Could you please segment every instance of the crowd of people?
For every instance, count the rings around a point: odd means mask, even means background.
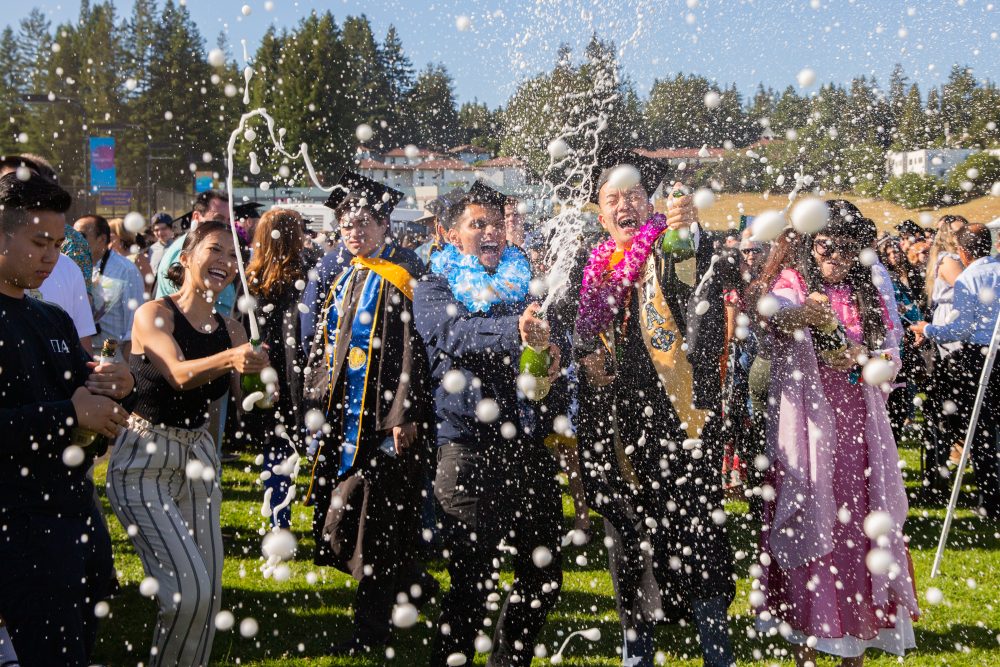
[[[0,423],[6,431],[0,452],[0,664],[89,666],[102,603],[114,595],[116,579],[108,530],[92,480],[94,459],[107,455],[106,495],[154,587],[158,608],[148,665],[207,665],[222,601],[222,443],[256,455],[275,534],[291,526],[291,503],[302,501],[312,508],[313,560],[358,579],[351,634],[329,648],[330,655],[379,654],[393,639],[393,608],[440,603],[430,664],[443,667],[489,652],[491,665],[530,665],[537,637],[561,597],[564,549],[591,540],[591,511],[601,518],[620,623],[623,666],[652,667],[657,624],[691,622],[707,667],[735,664],[728,615],[736,590],[724,502],[735,492],[747,498],[759,538],[750,599],[760,635],[781,634],[799,665],[814,665],[820,652],[860,666],[869,647],[900,655],[915,646],[916,584],[903,528],[909,508],[896,446],[906,438],[920,443],[925,487],[943,489],[955,447],[961,447],[997,315],[1000,273],[988,228],[949,215],[930,229],[907,220],[885,235],[849,200],[825,200],[825,224],[808,232],[790,227],[769,239],[746,218],[738,231],[714,232],[702,228],[692,198],[678,182],[658,211],[653,201],[667,166],[627,151],[606,149],[589,181],[602,233],[581,233],[567,295],[541,308],[538,284],[554,255],[540,229],[528,229],[515,201],[482,180],[431,202],[434,235],[414,251],[391,238],[390,215],[403,193],[348,171],[329,195],[337,229],[328,241],[312,238],[297,212],[230,201],[223,191],[202,192],[186,216],[156,215],[144,233],[92,213],[67,222],[71,199],[46,161],[34,155],[0,159]],[[1000,516],[1000,380],[991,377],[970,452],[983,516]],[[565,533],[560,482],[566,474],[576,519]],[[445,592],[425,567],[434,558],[446,558],[450,584]],[[301,465],[308,473],[308,489],[297,499],[293,480]],[[509,589],[497,577],[504,558],[515,574]],[[237,264],[246,263],[245,294]]]

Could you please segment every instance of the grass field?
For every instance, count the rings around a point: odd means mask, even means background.
[[[260,629],[253,638],[243,638],[237,629],[217,634],[212,664],[255,666],[425,664],[437,608],[430,605],[415,627],[397,633],[393,658],[333,659],[325,655],[328,645],[349,636],[353,580],[338,572],[310,564],[309,511],[299,506],[294,510],[294,529],[300,538],[301,558],[292,564],[292,578],[280,583],[260,575],[261,490],[256,486],[251,455],[244,455],[238,463],[224,467],[223,531],[226,544],[223,607],[232,611],[238,623],[249,616],[257,621]],[[1000,589],[1000,535],[996,524],[974,517],[967,505],[959,512],[945,558],[944,575],[932,583],[943,591],[943,602],[932,607],[923,600],[943,515],[940,503],[929,503],[916,482],[910,481],[911,505],[907,527],[924,615],[916,625],[918,649],[904,660],[907,665],[979,666],[1000,664],[1000,614],[996,592]],[[562,598],[540,638],[551,655],[569,630],[600,627],[603,639],[592,644],[577,636],[566,653],[566,665],[619,666],[617,651],[619,632],[599,529],[588,547],[570,547]],[[99,663],[121,667],[146,662],[155,614],[154,601],[140,597],[137,586],[143,577],[141,566],[122,528],[108,511],[122,591],[111,603],[111,614],[102,627],[96,659]],[[730,610],[731,625],[740,665],[790,664],[782,642],[747,637],[754,620],[749,612],[747,571],[754,553],[753,539],[742,502],[728,505],[734,552],[751,554],[737,561],[738,595]],[[696,635],[692,629],[673,626],[658,630],[657,645],[670,665],[699,665]],[[903,449],[907,474],[916,480],[918,463],[917,451]],[[872,653],[868,662],[873,665],[900,664],[897,657]],[[444,585],[448,578],[442,562],[433,562],[430,569]],[[567,530],[571,527],[572,507],[567,496],[564,503]],[[105,466],[100,464],[94,478],[102,486]],[[309,572],[319,577],[313,585],[307,582]],[[580,554],[586,557],[585,565],[576,563]],[[475,663],[485,664],[485,656],[479,655]],[[836,663],[821,660],[823,667]],[[536,659],[536,666],[550,661]]]

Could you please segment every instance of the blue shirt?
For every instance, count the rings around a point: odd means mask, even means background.
[[[997,297],[1000,296],[1000,258],[984,257],[974,261],[965,268],[956,280],[954,287],[954,308],[957,312],[957,317],[948,323],[940,325],[928,324],[924,331],[925,336],[937,342],[962,342],[985,346],[990,343],[1000,307]]]

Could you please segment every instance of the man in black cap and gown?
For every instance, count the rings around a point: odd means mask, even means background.
[[[724,351],[724,286],[739,283],[738,267],[711,235],[699,230],[692,201],[675,186],[667,215],[656,214],[650,200],[665,174],[665,165],[624,150],[603,151],[592,177],[591,199],[600,209],[599,222],[610,236],[591,250],[584,272],[575,332],[575,355],[582,368],[578,437],[585,489],[592,509],[605,517],[611,572],[624,635],[623,666],[653,667],[655,623],[694,622],[706,666],[719,667],[734,663],[728,632],[727,611],[735,592],[720,473],[724,439],[721,415],[721,363]],[[690,285],[680,280],[676,266],[693,259],[694,279]]]
[[[326,425],[313,435],[316,445],[308,497],[314,507],[313,533],[316,544],[315,563],[340,569],[358,579],[352,638],[332,648],[337,656],[380,650],[389,641],[391,609],[400,591],[417,606],[435,593],[426,577],[415,587],[423,568],[418,561],[421,499],[428,446],[434,431],[426,352],[413,323],[413,289],[424,268],[412,251],[400,247],[388,236],[390,212],[403,196],[400,192],[348,171],[325,204],[334,210],[344,246],[352,257],[325,294],[305,375],[305,407],[322,412]],[[307,431],[317,428],[307,417]]]

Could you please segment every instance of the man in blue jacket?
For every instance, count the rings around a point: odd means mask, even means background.
[[[560,353],[549,341],[547,325],[535,316],[539,307],[527,304],[531,269],[524,254],[506,242],[502,212],[505,196],[478,183],[470,192],[453,203],[445,217],[447,244],[431,257],[431,271],[417,285],[414,296],[414,322],[427,348],[434,383],[437,430],[437,467],[434,488],[449,565],[452,586],[444,599],[430,665],[458,664],[457,653],[472,661],[476,635],[487,612],[485,602],[497,590],[493,564],[501,539],[514,548],[513,565],[515,580],[497,623],[489,665],[529,665],[533,657],[535,639],[557,598],[562,578],[560,546],[561,497],[556,480],[557,465],[542,443],[554,417],[518,393],[518,360],[524,344],[551,351],[550,378],[558,372]]]

